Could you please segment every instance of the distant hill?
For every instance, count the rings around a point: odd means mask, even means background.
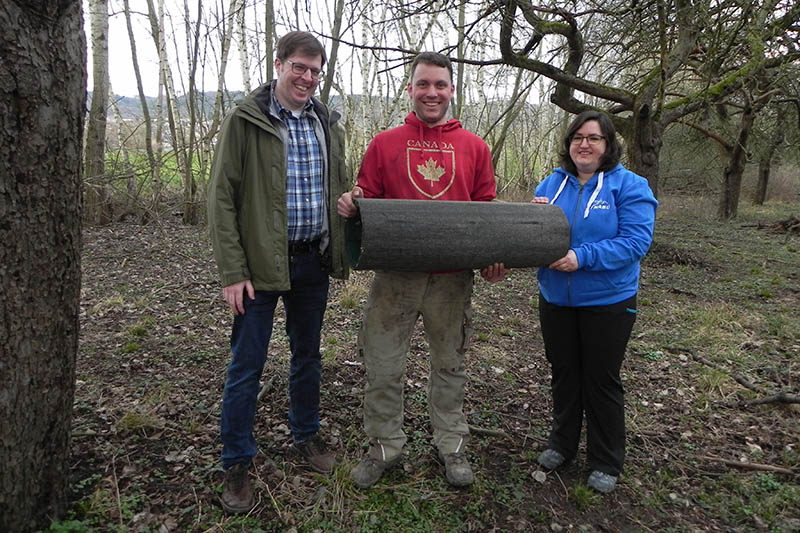
[[[114,95],[113,97],[119,109],[121,115],[123,119],[130,119],[139,120],[143,118],[142,108],[138,97],[133,97]],[[204,112],[206,117],[210,119],[216,95],[216,92],[205,92],[200,95],[202,99]],[[225,110],[230,109],[236,100],[240,99],[245,94],[241,91],[234,91],[223,94],[224,101],[223,108]],[[148,109],[151,115],[154,115],[157,107],[157,97],[146,96],[146,100]],[[183,116],[188,108],[187,103],[188,99],[186,95],[178,96],[178,104]],[[91,90],[87,95],[87,111],[91,105],[92,95]],[[113,120],[114,112],[109,104],[108,114],[108,118]]]
[[[141,120],[143,115],[139,97],[133,97],[114,95],[113,97],[120,111],[121,116],[125,120]],[[244,91],[234,91],[223,94],[223,114],[234,106],[236,102],[244,96]],[[205,114],[206,118],[210,118],[213,110],[216,92],[206,92],[201,94]],[[146,102],[151,116],[154,116],[157,105],[157,97],[146,96]],[[178,103],[182,115],[186,117],[187,105],[187,96],[183,95],[178,97]],[[340,98],[337,94],[331,97],[332,108],[341,110]],[[87,95],[87,112],[90,107],[92,96],[91,90]],[[109,120],[114,120],[114,114],[110,105],[107,114]]]

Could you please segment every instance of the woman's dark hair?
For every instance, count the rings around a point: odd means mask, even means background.
[[[321,65],[324,66],[326,59],[326,53],[324,48],[318,39],[308,32],[302,31],[293,31],[286,34],[277,42],[276,57],[282,62],[292,55],[296,52],[309,57],[321,56]]]
[[[570,124],[562,141],[562,148],[559,154],[561,167],[572,175],[577,176],[577,169],[569,153],[572,138],[576,131],[582,127],[585,123],[592,120],[597,121],[599,125],[606,142],[606,151],[600,163],[598,170],[607,171],[613,168],[619,163],[622,152],[622,148],[616,137],[615,129],[609,116],[603,112],[597,111],[584,111],[576,116]]]

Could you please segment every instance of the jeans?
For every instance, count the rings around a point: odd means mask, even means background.
[[[620,376],[620,371],[626,348],[636,317],[636,296],[612,305],[587,307],[562,307],[551,304],[540,296],[539,303],[540,320],[546,355],[552,369],[553,423],[547,446],[559,452],[568,460],[573,458],[578,451],[582,422],[585,415],[587,428],[587,467],[618,477],[622,469],[625,456],[625,438],[624,391]]]
[[[327,302],[329,283],[328,272],[321,266],[319,255],[313,251],[307,254],[291,256],[290,273],[291,290],[285,291],[256,291],[254,300],[244,295],[245,314],[235,316],[231,338],[232,358],[228,367],[223,396],[221,418],[222,460],[224,470],[238,463],[249,463],[258,451],[253,429],[260,379],[266,359],[268,346],[272,331],[274,312],[279,298],[283,299],[286,316],[286,331],[289,338],[291,355],[289,378],[290,405],[288,419],[294,442],[302,442],[314,436],[319,429],[319,407],[321,366],[320,343],[322,322]]]

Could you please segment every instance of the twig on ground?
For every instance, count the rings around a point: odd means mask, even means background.
[[[470,433],[478,435],[491,436],[510,439],[511,437],[505,432],[501,430],[485,428],[477,427],[479,426],[469,425]]]
[[[263,383],[257,396],[257,401],[261,401],[265,394],[271,390],[272,386],[275,377],[274,375],[269,378]]]
[[[564,495],[566,498],[569,494],[569,491],[565,484],[563,480],[557,471],[556,471],[551,472],[555,475],[562,487],[564,491]]]
[[[273,506],[280,521],[286,523],[282,515],[280,508],[271,491],[268,484],[265,482],[265,487],[270,498]]]
[[[195,523],[195,527],[196,527],[200,524],[202,516],[202,502],[199,500],[195,487],[192,487],[192,491],[194,496],[198,512],[197,513],[197,517]]]
[[[785,392],[780,392],[768,396],[737,402],[735,405],[742,407],[747,406],[774,403],[778,403],[793,404],[800,403],[800,395],[793,394]]]
[[[116,467],[115,463],[116,455],[112,455],[112,466],[113,482],[115,493],[119,519],[120,528],[124,527],[123,524],[123,515],[121,507],[121,495],[120,495],[118,479],[116,473]]]
[[[782,467],[767,464],[755,463],[748,463],[707,455],[698,455],[696,458],[709,461],[719,462],[728,466],[749,470],[761,471],[779,473],[790,475],[795,475],[795,472],[789,469]]]
[[[740,375],[730,373],[724,368],[696,354],[691,348],[668,346],[664,349],[673,353],[684,353],[688,354],[695,360],[705,365],[720,371],[724,373],[746,388],[759,394],[763,395],[763,397],[754,399],[728,403],[730,407],[741,407],[764,404],[775,403],[782,403],[791,404],[800,403],[800,395],[785,392],[785,391],[771,394],[763,388],[755,385]]]

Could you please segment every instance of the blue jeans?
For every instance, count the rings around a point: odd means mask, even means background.
[[[328,296],[329,280],[327,271],[321,266],[318,253],[291,256],[290,275],[291,289],[287,291],[256,291],[254,300],[244,295],[245,314],[235,316],[231,338],[232,359],[228,367],[223,397],[221,418],[222,460],[224,470],[238,463],[249,463],[258,451],[253,429],[260,379],[266,359],[269,342],[272,333],[274,312],[278,299],[282,297],[286,314],[286,331],[289,338],[291,355],[289,382],[290,405],[289,412],[289,425],[295,442],[301,442],[314,436],[319,429],[319,407],[321,366],[320,345],[321,329]]]

